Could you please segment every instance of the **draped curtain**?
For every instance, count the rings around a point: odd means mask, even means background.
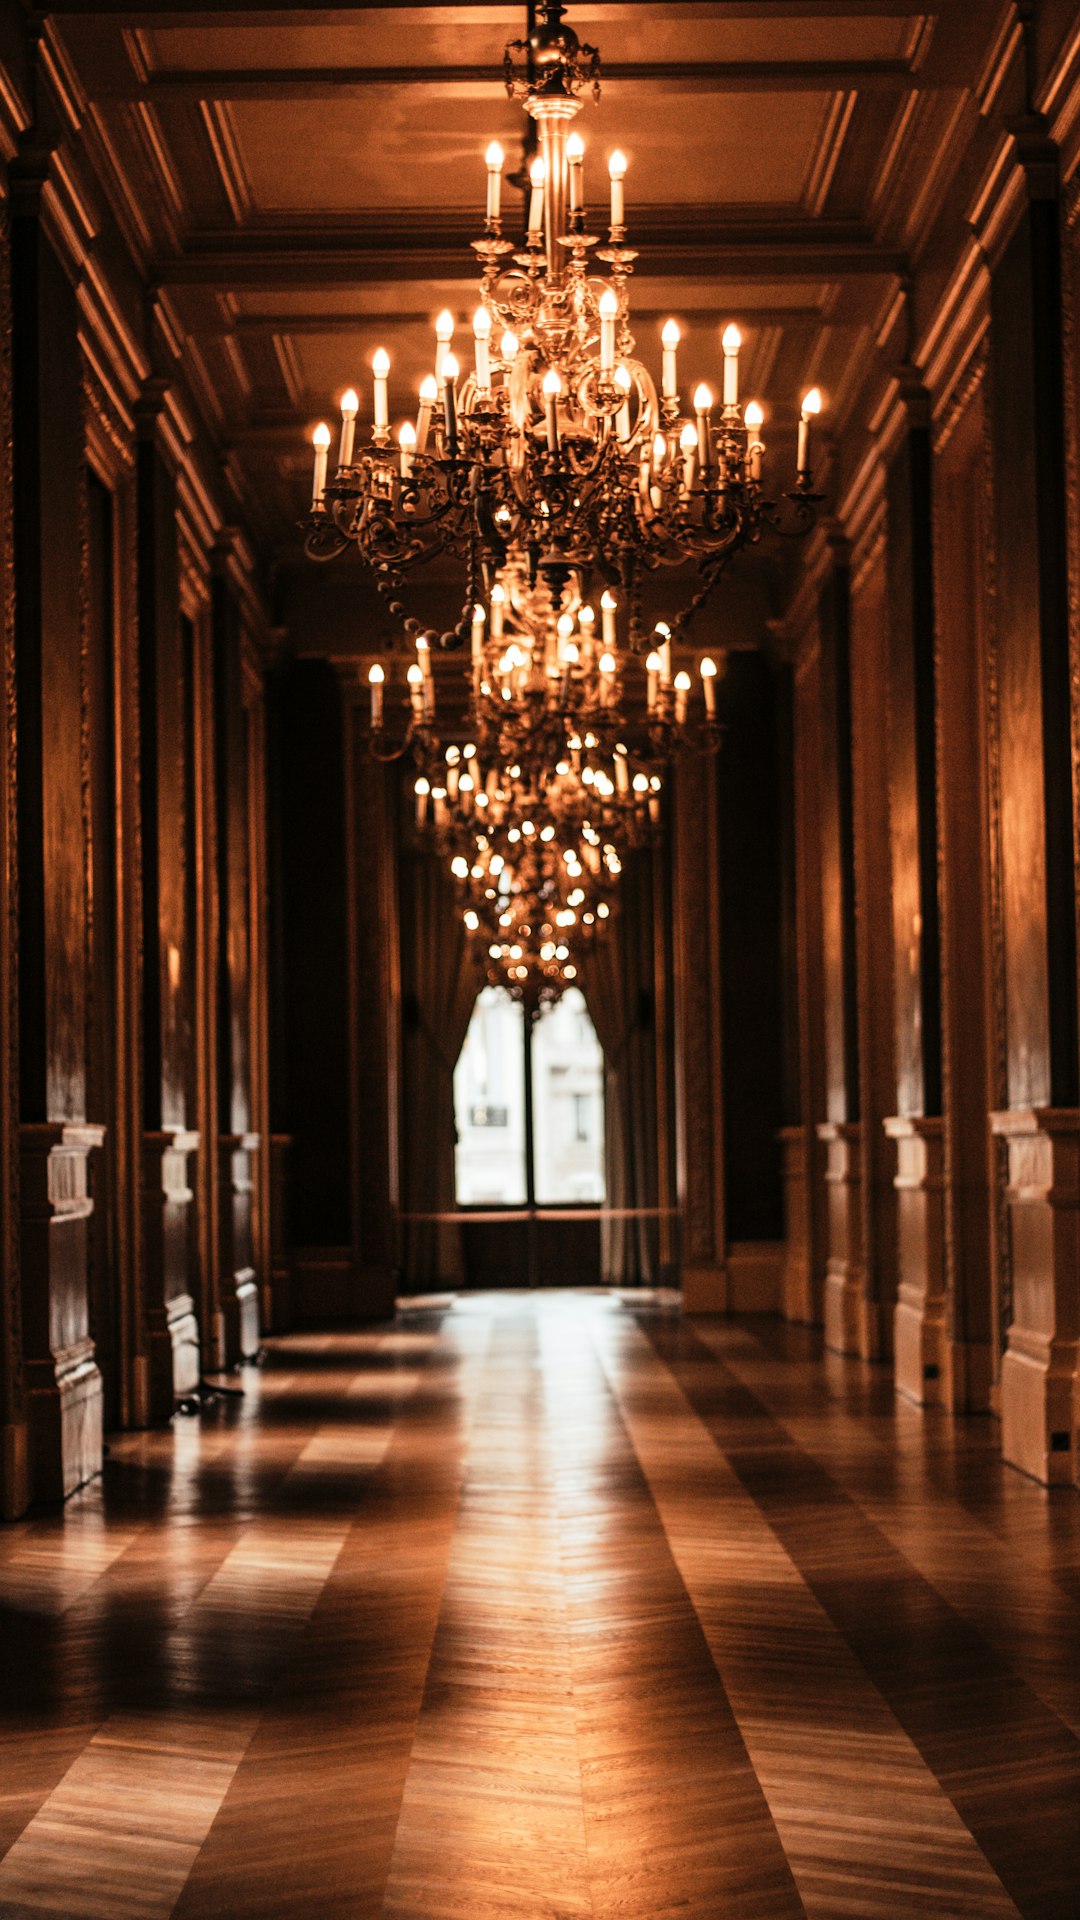
[[[404,1283],[413,1292],[460,1285],[464,1278],[463,1241],[458,1221],[407,1217],[452,1214],[455,1207],[455,1129],[453,1075],[483,978],[471,954],[458,902],[443,863],[430,853],[403,854],[401,879],[402,989],[402,1190],[404,1221]]]
[[[583,966],[581,984],[605,1059],[605,1141],[607,1208],[601,1230],[601,1277],[605,1284],[625,1286],[655,1285],[659,1267],[657,1219],[627,1211],[657,1207],[657,1120],[654,1009],[653,898],[652,854],[641,850],[625,859],[615,917]]]

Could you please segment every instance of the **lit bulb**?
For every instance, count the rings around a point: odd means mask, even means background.
[[[688,421],[682,428],[680,436],[680,448],[684,456],[695,451],[697,443],[697,437],[695,427]]]
[[[579,622],[581,626],[588,628],[594,624],[595,618],[594,610],[588,605],[581,607],[578,616]]]
[[[736,355],[739,351],[742,343],[742,336],[737,326],[731,322],[726,328],[722,337],[722,347],[726,356]]]
[[[615,672],[616,664],[614,656],[609,652],[604,652],[601,656],[599,662],[599,672],[606,674],[611,674]]]
[[[314,447],[321,451],[328,450],[331,443],[331,434],[329,426],[325,423],[319,423],[314,430],[312,437]]]
[[[573,632],[574,626],[574,621],[572,616],[568,614],[564,614],[559,616],[557,623],[557,631],[560,637],[565,639]]]
[[[420,686],[423,681],[423,670],[418,664],[414,663],[408,667],[406,676],[409,686]]]
[[[449,310],[444,309],[436,319],[435,328],[437,340],[444,343],[449,342],[453,335],[454,329],[454,318]]]
[[[515,359],[519,351],[519,343],[517,335],[509,330],[505,330],[501,338],[500,347],[501,358],[505,362],[509,362]]]
[[[475,932],[479,926],[479,920],[478,915],[471,909],[466,911],[463,917],[465,926],[471,931]]]
[[[481,338],[489,338],[492,330],[492,322],[491,315],[485,307],[481,306],[473,316],[473,328],[474,336]]]
[[[502,170],[505,158],[504,150],[497,141],[492,141],[486,149],[485,159],[488,170],[497,172]]]
[[[427,405],[433,405],[438,399],[438,384],[436,378],[432,375],[428,375],[422,380],[419,391],[420,401]]]
[[[607,287],[599,299],[599,312],[601,319],[615,320],[618,314],[618,298],[613,289]]]
[[[426,778],[421,777],[416,780],[414,787],[414,792],[418,797],[423,798],[427,796],[430,792],[430,784]]]
[[[653,461],[655,466],[659,467],[664,463],[667,453],[667,442],[664,434],[658,432],[654,435],[653,448]]]
[[[542,389],[545,398],[556,398],[561,394],[562,388],[561,379],[558,370],[554,367],[549,367],[543,378]]]
[[[457,381],[459,374],[459,366],[456,357],[448,353],[443,360],[443,383],[453,385]]]
[[[755,401],[751,401],[747,404],[744,414],[744,423],[749,432],[758,432],[763,425],[764,415],[760,404]]]
[[[373,356],[372,368],[376,378],[384,379],[388,376],[390,369],[390,359],[388,353],[382,348],[377,348]]]
[[[350,388],[342,396],[340,405],[343,418],[355,418],[359,408],[359,399],[356,391]],[[329,429],[328,434],[328,444],[329,442]]]
[[[533,161],[530,168],[530,184],[535,189],[543,188],[546,181],[546,166],[543,158],[538,156]]]
[[[369,670],[368,677],[369,684],[376,686],[381,686],[385,680],[385,673],[383,667],[378,663],[374,663]]]
[[[689,674],[684,671],[680,671],[675,675],[674,682],[674,688],[676,692],[683,693],[688,693],[691,688],[691,680]]]
[[[713,404],[713,394],[707,383],[702,383],[695,389],[694,398],[694,407],[697,412],[708,412]]]
[[[615,370],[613,378],[615,386],[624,394],[628,395],[632,384],[632,377],[628,369],[623,365],[619,365]]]
[[[399,429],[398,438],[401,449],[408,452],[414,449],[416,444],[416,432],[412,421],[404,421]]]
[[[584,143],[579,134],[575,132],[570,134],[566,144],[566,152],[567,160],[572,164],[577,164],[582,161],[585,150]]]
[[[628,164],[626,156],[619,150],[614,150],[610,156],[608,162],[609,177],[613,180],[624,180],[627,170]]]
[[[700,661],[699,672],[703,679],[710,679],[716,677],[717,673],[717,666],[715,661],[710,657],[706,656]]]
[[[664,325],[661,335],[662,346],[669,351],[676,349],[680,342],[681,334],[677,322],[673,319],[669,319]]]
[[[649,653],[646,662],[646,669],[649,674],[658,674],[661,670],[662,662],[659,652],[654,650]]]
[[[813,388],[804,396],[801,409],[803,417],[820,414],[822,408],[822,397],[819,389]]]
[[[617,607],[617,601],[614,595],[610,589],[605,589],[601,596],[601,609],[608,611],[614,611]]]

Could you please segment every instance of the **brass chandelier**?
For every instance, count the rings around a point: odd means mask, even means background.
[[[822,402],[814,389],[802,399],[795,484],[783,496],[764,488],[763,410],[739,396],[739,329],[725,329],[720,392],[699,384],[688,407],[678,389],[679,329],[673,319],[663,327],[661,390],[636,352],[630,322],[629,283],[637,253],[626,242],[623,154],[609,155],[607,243],[591,227],[584,186],[584,145],[572,127],[587,88],[598,94],[599,57],[563,23],[564,6],[551,0],[526,41],[512,42],[505,52],[506,87],[535,123],[538,151],[532,166],[525,232],[514,240],[504,233],[502,198],[503,149],[488,146],[485,231],[473,244],[482,270],[467,371],[454,353],[455,318],[445,311],[436,322],[433,372],[421,383],[417,413],[392,433],[389,408],[390,357],[381,347],[374,355],[371,423],[360,427],[360,396],[352,389],[343,396],[336,464],[330,472],[331,429],[316,427],[314,481],[305,550],[318,560],[356,549],[372,569],[377,587],[411,639],[422,630],[399,597],[409,576],[440,555],[456,558],[465,573],[466,598],[456,625],[438,638],[444,649],[468,644],[478,601],[488,604],[504,569],[544,585],[557,614],[584,601],[594,575],[619,593],[625,612],[625,646],[647,651],[639,599],[646,574],[694,562],[698,577],[693,593],[671,620],[679,639],[734,555],[767,532],[803,534],[813,526],[820,497],[813,489],[809,427]]]

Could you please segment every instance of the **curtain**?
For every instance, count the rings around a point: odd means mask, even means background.
[[[652,853],[642,850],[625,858],[614,919],[582,967],[581,984],[605,1058],[605,1144],[607,1207],[601,1230],[601,1276],[605,1284],[625,1286],[654,1285],[659,1268],[656,1213],[646,1217],[632,1211],[657,1207],[657,1121],[654,1007],[653,906]]]
[[[439,857],[419,852],[403,854],[401,880],[402,1056],[402,1194],[404,1215],[404,1283],[407,1290],[424,1291],[460,1285],[464,1278],[463,1241],[458,1221],[407,1217],[452,1214],[455,1207],[455,1130],[453,1074],[483,977],[472,953],[453,886]]]

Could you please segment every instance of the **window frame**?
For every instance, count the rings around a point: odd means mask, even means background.
[[[541,1016],[538,1010],[523,1006],[522,1028],[524,1059],[523,1099],[524,1103],[524,1160],[526,1197],[524,1201],[459,1201],[455,1192],[455,1210],[464,1216],[496,1214],[502,1217],[574,1214],[578,1215],[599,1214],[607,1209],[606,1174],[604,1198],[599,1200],[538,1201],[536,1197],[533,1037],[535,1025]],[[603,1088],[601,1084],[600,1097],[603,1112]]]

